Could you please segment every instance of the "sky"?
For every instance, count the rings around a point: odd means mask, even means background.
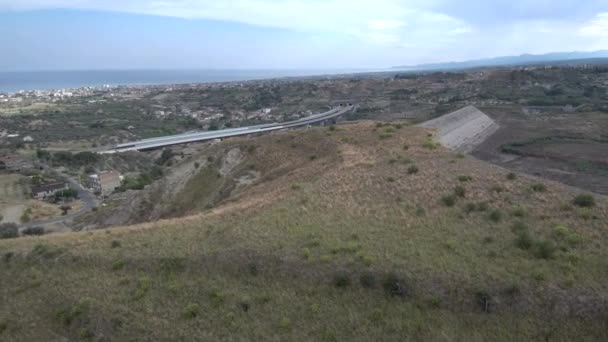
[[[0,0],[0,70],[131,69],[351,69],[370,69],[404,65],[466,60],[497,56],[570,51],[590,51],[608,49],[608,0],[307,0]]]

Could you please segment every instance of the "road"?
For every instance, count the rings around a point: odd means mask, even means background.
[[[97,151],[97,153],[107,154],[150,149],[180,144],[218,139],[237,136],[260,133],[302,126],[313,124],[337,117],[353,109],[353,105],[350,104],[337,107],[323,113],[313,115],[302,119],[281,123],[276,123],[213,131],[197,132],[147,139],[121,144],[115,145],[107,149]]]

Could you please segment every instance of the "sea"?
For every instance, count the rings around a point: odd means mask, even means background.
[[[373,71],[360,69],[354,70],[261,70],[256,70],[101,70],[79,71],[22,71],[0,72],[0,93],[10,93],[23,91],[91,87],[95,87],[107,85],[112,86],[178,84],[221,82],[253,80],[288,77],[298,77],[324,75],[347,74]]]

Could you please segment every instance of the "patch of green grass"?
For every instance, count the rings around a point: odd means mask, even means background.
[[[434,141],[429,139],[430,140],[425,141],[422,145],[422,147],[431,150],[435,150],[439,148],[440,144]]]

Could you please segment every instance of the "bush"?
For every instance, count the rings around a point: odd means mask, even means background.
[[[333,278],[333,283],[336,287],[340,288],[344,288],[350,286],[351,282],[349,275],[344,272],[340,272],[336,274],[335,274]]]
[[[398,276],[393,273],[388,273],[385,277],[382,285],[385,293],[391,296],[397,296],[402,297],[407,295],[407,291],[405,287],[404,283]]]
[[[449,207],[453,207],[455,204],[457,199],[455,195],[446,195],[441,198],[441,202],[446,206]]]
[[[409,174],[414,174],[418,173],[419,169],[416,165],[410,165],[412,166],[408,167],[407,172]]]
[[[464,187],[460,186],[456,186],[454,190],[454,195],[455,195],[461,198],[464,198],[466,194],[466,191]]]
[[[527,230],[523,230],[525,231],[520,231],[515,241],[515,245],[519,248],[524,250],[528,250],[529,249],[533,246],[534,242],[534,241],[530,234]]]
[[[37,236],[44,235],[45,231],[46,230],[42,227],[28,227],[30,228],[26,228],[20,232],[24,235]]]
[[[458,180],[461,182],[468,182],[473,180],[473,177],[469,176],[462,175],[458,177]]]
[[[496,222],[500,222],[502,218],[502,213],[499,209],[495,209],[491,211],[488,217],[491,221]]]
[[[543,240],[541,241],[537,241],[534,246],[534,256],[540,259],[551,259],[553,258],[556,251],[556,247],[551,241]]]
[[[477,204],[477,210],[481,212],[484,212],[488,210],[489,208],[488,204],[485,202],[481,202]]]
[[[18,238],[18,228],[16,224],[12,223],[3,223],[5,224],[0,224],[0,239]]]
[[[198,316],[200,312],[200,306],[197,304],[192,303],[187,305],[182,314],[182,318],[187,319],[192,319]]]
[[[376,285],[376,280],[375,276],[371,273],[365,273],[360,276],[359,280],[362,287],[367,288],[374,288]]]
[[[509,180],[515,180],[517,177],[515,173],[511,172],[512,173],[507,174],[506,178]]]
[[[471,202],[470,202],[466,204],[464,208],[465,213],[470,214],[468,213],[474,212],[477,208],[476,204]]]
[[[490,312],[490,305],[492,301],[492,298],[490,294],[484,291],[480,291],[475,294],[476,301],[479,306],[483,311],[487,313]]]
[[[121,247],[121,245],[120,241],[117,240],[113,240],[111,243],[111,248],[116,248]]]
[[[592,195],[588,194],[580,194],[573,199],[572,203],[577,206],[580,207],[587,208],[594,207],[596,203],[595,204],[595,199]]]
[[[512,216],[521,218],[526,216],[526,211],[522,208],[516,208],[511,212]]]
[[[540,183],[536,183],[532,185],[531,188],[534,192],[546,192],[547,190],[546,186],[544,184]]]

